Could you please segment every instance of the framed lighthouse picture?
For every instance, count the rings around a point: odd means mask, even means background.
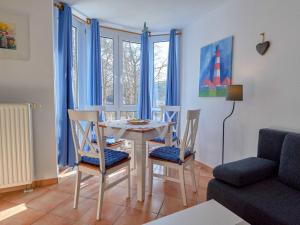
[[[208,45],[201,48],[200,63],[199,93],[199,97],[221,97],[226,96],[227,85],[231,84],[232,80],[232,66],[233,44],[233,36],[231,36],[216,42]]]

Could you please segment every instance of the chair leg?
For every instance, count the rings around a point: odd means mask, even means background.
[[[181,189],[182,197],[183,201],[183,205],[186,206],[187,206],[187,200],[186,195],[185,184],[184,171],[184,167],[182,164],[179,169],[179,177]]]
[[[131,193],[131,176],[130,169],[131,171],[130,167],[130,163],[129,163],[127,168],[128,182],[128,198],[132,197],[131,196],[130,191]]]
[[[196,194],[197,190],[197,186],[195,174],[194,167],[194,162],[191,162],[190,167],[192,179],[194,191]]]
[[[153,179],[153,163],[151,159],[148,159],[149,171],[149,175],[148,179],[149,181],[148,186],[149,184],[149,194],[152,195]]]
[[[101,174],[100,177],[99,188],[98,199],[97,210],[97,214],[96,219],[99,220],[101,219],[101,214],[103,202],[104,191],[105,187],[105,180],[104,175]]]
[[[198,191],[196,179],[195,172],[194,162],[192,162],[190,166],[192,178],[193,182],[192,180],[193,183],[194,191],[195,195],[196,193],[197,201],[200,202],[200,197]]]
[[[81,171],[77,170],[76,179],[75,187],[74,200],[73,208],[76,209],[78,207],[78,203],[80,190],[81,177],[82,173]]]

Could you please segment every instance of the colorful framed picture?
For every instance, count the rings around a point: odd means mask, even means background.
[[[226,90],[228,85],[232,83],[232,67],[233,45],[233,36],[229,37],[221,40],[201,48],[200,63],[199,91],[199,97],[221,97],[226,96]]]
[[[0,58],[5,59],[29,59],[29,27],[28,16],[24,15],[19,15],[6,10],[0,9]]]

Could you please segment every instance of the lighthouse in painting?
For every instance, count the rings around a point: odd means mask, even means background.
[[[215,43],[211,44],[201,48],[200,68],[199,97],[211,97],[226,96],[226,91],[227,85],[231,84],[232,70],[232,46],[233,36],[228,38],[224,39]]]
[[[214,72],[213,83],[215,86],[219,86],[221,85],[221,81],[220,64],[220,51],[218,47],[216,48],[215,59]]]

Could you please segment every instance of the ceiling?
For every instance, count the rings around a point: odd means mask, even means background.
[[[146,21],[150,31],[153,32],[165,32],[173,28],[181,29],[190,23],[229,0],[66,0],[64,1],[73,7],[73,8],[90,18],[97,18],[101,20],[102,24],[109,25],[114,27],[123,28],[134,31],[139,31],[142,29],[144,21]]]

